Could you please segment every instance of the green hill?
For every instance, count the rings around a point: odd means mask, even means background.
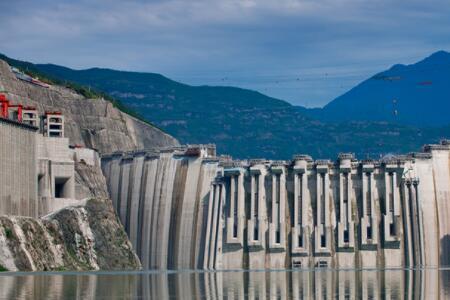
[[[293,106],[283,100],[275,99],[254,91],[231,87],[191,86],[171,80],[159,74],[128,72],[96,68],[85,70],[76,70],[54,65],[31,65],[38,71],[50,77],[84,86],[90,86],[89,90],[100,91],[120,100],[122,104],[163,129],[183,143],[217,143],[219,153],[230,154],[238,158],[258,157],[287,159],[296,153],[308,153],[317,158],[335,158],[339,152],[353,152],[362,159],[368,156],[375,158],[386,153],[402,153],[418,150],[422,144],[434,142],[445,136],[450,136],[450,127],[435,128],[431,129],[380,121],[366,121],[324,122],[310,116],[308,111],[303,108]]]

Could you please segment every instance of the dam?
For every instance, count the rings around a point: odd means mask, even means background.
[[[168,269],[230,269],[339,268],[383,268],[450,265],[450,141],[442,140],[440,144],[426,145],[421,152],[387,156],[378,160],[357,160],[351,153],[343,153],[335,160],[314,160],[307,155],[297,155],[288,161],[271,161],[262,159],[234,160],[227,156],[217,156],[214,145],[181,146],[155,150],[111,153],[102,157],[102,167],[114,206],[145,268]]]

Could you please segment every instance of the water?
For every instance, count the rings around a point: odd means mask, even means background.
[[[280,271],[243,271],[209,272],[182,271],[176,272],[140,272],[126,273],[122,272],[112,273],[6,273],[0,274],[0,299],[167,299],[450,299],[450,269],[423,269],[421,270],[338,270]]]

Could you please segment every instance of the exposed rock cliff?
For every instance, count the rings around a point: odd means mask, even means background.
[[[77,199],[94,198],[109,198],[109,194],[107,190],[106,182],[101,170],[99,166],[92,166],[82,162],[75,163],[75,179],[76,181],[75,192]]]
[[[15,216],[0,216],[0,268],[12,271],[81,270],[113,270],[136,269],[140,268],[140,261],[134,252],[123,228],[116,216],[109,200],[90,199],[77,206],[68,207],[39,219]]]
[[[146,148],[178,145],[178,141],[173,137],[150,125],[136,119],[116,109],[110,102],[100,99],[87,99],[71,90],[58,86],[53,86],[46,88],[31,84],[17,79],[6,62],[0,60],[0,91],[6,92],[9,98],[18,103],[35,106],[41,111],[61,111],[65,117],[65,133],[71,144],[77,144],[96,149],[101,153],[119,150],[123,151]]]

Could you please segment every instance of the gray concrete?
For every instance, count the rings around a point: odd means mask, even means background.
[[[0,215],[8,214],[12,215],[37,216],[38,212],[37,177],[36,171],[37,165],[37,154],[36,150],[37,138],[37,128],[0,118],[0,178],[1,182],[0,187]]]
[[[69,139],[61,137],[51,137],[42,135],[37,127],[9,119],[0,118],[0,175],[2,182],[0,189],[0,215],[6,214],[35,217],[44,215],[70,205],[77,204],[78,200],[75,194],[75,167],[76,155],[75,151],[69,148]],[[95,162],[99,170],[99,159]],[[62,131],[65,123],[60,123]],[[86,156],[89,151],[87,150],[82,153]],[[90,153],[91,158],[96,154]],[[95,163],[93,158],[90,162]]]
[[[157,268],[241,269],[329,267],[343,268],[356,267],[368,268],[373,267],[433,266],[448,264],[450,225],[449,219],[450,145],[446,140],[442,144],[426,146],[424,152],[375,160],[358,161],[350,154],[341,154],[336,162],[325,160],[314,161],[308,155],[298,155],[291,161],[268,161],[262,160],[234,161],[227,157],[210,157],[214,151],[193,151],[197,146],[177,147],[154,151],[118,153],[102,157],[102,166],[109,185],[109,190],[133,243],[141,257],[144,267]]]

